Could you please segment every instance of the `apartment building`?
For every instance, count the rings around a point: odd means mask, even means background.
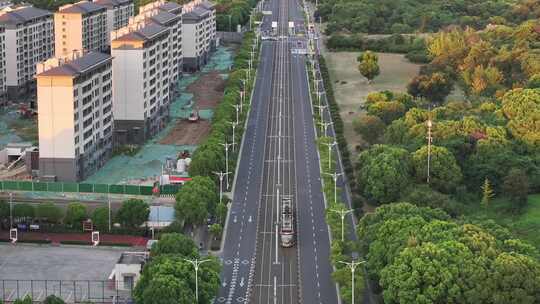
[[[170,74],[171,72],[171,90],[176,91],[178,80],[181,78],[183,62],[182,39],[182,6],[175,3],[160,1],[155,1],[139,8],[139,14],[133,18],[133,22],[139,22],[142,20],[148,20],[170,29],[169,42],[169,52],[171,69]]]
[[[103,6],[107,8],[107,45],[111,46],[110,45],[110,37],[109,33],[113,31],[117,30],[128,25],[130,19],[134,14],[134,5],[133,0],[94,0],[93,2],[99,5]]]
[[[214,5],[208,1],[192,1],[184,6],[183,23],[183,46],[184,61],[183,70],[190,72],[200,70],[201,67],[207,63],[210,54],[215,47],[216,35],[216,17]]]
[[[143,20],[111,33],[111,54],[114,58],[113,63],[113,98],[115,102],[113,109],[114,116],[115,144],[140,144],[163,129],[169,117],[170,92],[169,88],[172,67],[170,60],[170,29],[149,20]]]
[[[0,11],[0,26],[3,30],[2,39],[3,57],[3,61],[1,69],[4,69],[4,79],[3,84],[10,100],[16,100],[33,90],[35,85],[34,78],[36,71],[36,64],[49,58],[54,55],[54,35],[53,18],[50,12],[30,6],[22,6],[14,8],[8,7]]]
[[[74,52],[87,51],[93,51],[102,52],[108,50],[108,40],[109,32],[107,28],[107,7],[88,1],[81,1],[76,3],[62,6],[59,9],[54,15],[55,35],[55,53],[56,57],[61,57],[66,56]]]
[[[106,54],[95,52],[75,52],[64,58],[52,58],[42,63],[37,65],[37,99],[39,110],[38,122],[39,130],[39,148],[40,154],[39,165],[41,178],[47,180],[70,181],[74,182],[83,180],[105,164],[112,154],[113,119],[112,84],[112,57]]]

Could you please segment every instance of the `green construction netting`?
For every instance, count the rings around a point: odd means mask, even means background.
[[[188,118],[193,106],[193,95],[186,92],[186,87],[195,81],[204,73],[216,70],[226,76],[233,62],[232,50],[224,47],[219,47],[212,56],[202,72],[186,75],[184,75],[178,84],[180,89],[181,95],[171,103],[171,121],[165,129],[160,132],[155,138],[146,143],[136,155],[132,156],[122,155],[116,156],[109,160],[106,165],[97,172],[88,178],[85,183],[94,184],[114,184],[125,185],[129,184],[148,185],[152,185],[158,178],[162,171],[162,168],[167,158],[176,159],[179,153],[185,150],[192,152],[196,149],[196,146],[188,145],[169,145],[159,144],[159,140],[163,138],[173,129],[176,119],[183,119]],[[213,110],[200,110],[200,115],[202,119],[211,119],[213,114]],[[118,193],[120,190],[116,188],[110,190],[111,193]],[[151,189],[137,190],[130,189],[129,191],[151,191]]]

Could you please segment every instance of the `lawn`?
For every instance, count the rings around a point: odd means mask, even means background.
[[[513,214],[510,210],[511,204],[508,200],[502,199],[495,199],[490,205],[487,211],[483,209],[476,210],[475,215],[479,216],[483,214],[500,224],[508,228],[519,238],[528,241],[540,250],[540,194],[529,195],[527,207],[522,212]]]
[[[420,65],[410,63],[403,55],[399,54],[378,53],[380,69],[380,74],[372,83],[368,84],[366,79],[361,75],[357,69],[356,57],[358,56],[359,52],[325,52],[325,56],[334,88],[336,100],[340,106],[342,116],[345,128],[344,135],[348,142],[350,150],[354,155],[356,146],[361,142],[361,138],[352,130],[352,121],[358,114],[366,96],[372,92],[386,90],[399,91],[403,92],[406,91],[406,86],[410,79],[417,75]]]

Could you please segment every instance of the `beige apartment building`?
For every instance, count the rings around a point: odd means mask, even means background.
[[[216,16],[214,4],[208,1],[203,1],[197,0],[189,3],[184,6],[183,23],[183,52],[184,56],[183,63],[183,71],[193,72],[198,70],[207,63],[210,54],[215,47],[216,39]]]
[[[107,28],[107,7],[88,1],[81,1],[76,3],[62,6],[59,9],[54,15],[55,35],[55,56],[58,57],[66,56],[74,52],[87,51],[94,51],[101,52],[107,50],[109,32]]]
[[[105,164],[112,154],[113,121],[112,82],[112,57],[106,54],[95,52],[75,52],[64,58],[52,58],[42,63],[37,65],[37,99],[39,110],[38,122],[39,130],[39,159],[40,177],[44,180],[51,180],[75,182],[83,180]]]
[[[107,8],[107,33],[114,31],[126,26],[129,22],[129,20],[134,14],[134,4],[132,0],[94,0],[93,2],[99,5],[103,6]],[[107,45],[111,46],[110,45],[110,36],[111,35],[107,34]]]
[[[137,23],[133,23],[124,28],[111,33],[111,54],[114,58],[113,63],[113,84],[115,144],[140,144],[164,128],[169,118],[170,93],[169,89],[172,68],[170,58],[170,28],[158,24],[148,19]]]
[[[182,25],[182,6],[175,3],[163,1],[155,1],[139,8],[139,14],[132,19],[134,23],[144,20],[148,20],[170,29],[169,42],[169,60],[171,66],[170,77],[170,88],[172,92],[176,92],[178,85],[178,81],[181,77],[182,73],[183,60]]]
[[[35,87],[34,79],[36,71],[36,64],[49,58],[54,55],[54,35],[53,18],[50,12],[30,6],[23,6],[14,8],[8,7],[0,11],[0,28],[2,28],[1,41],[2,59],[0,65],[1,83],[2,92],[7,92],[9,100],[16,100],[33,91]]]

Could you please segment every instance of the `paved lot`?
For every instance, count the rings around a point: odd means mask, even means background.
[[[106,280],[121,254],[125,249],[96,248],[90,247],[86,248],[70,247],[65,246],[61,247],[20,245],[13,246],[8,244],[2,244],[0,247],[0,279],[41,280]]]
[[[125,249],[99,248],[82,248],[65,246],[61,247],[22,245],[13,246],[8,244],[0,244],[0,299],[11,300],[24,297],[24,295],[32,295],[35,300],[40,300],[48,295],[53,294],[60,296],[69,303],[76,301],[89,300],[100,302],[118,295],[113,284],[106,282],[117,260]],[[122,292],[122,296],[130,296]]]

